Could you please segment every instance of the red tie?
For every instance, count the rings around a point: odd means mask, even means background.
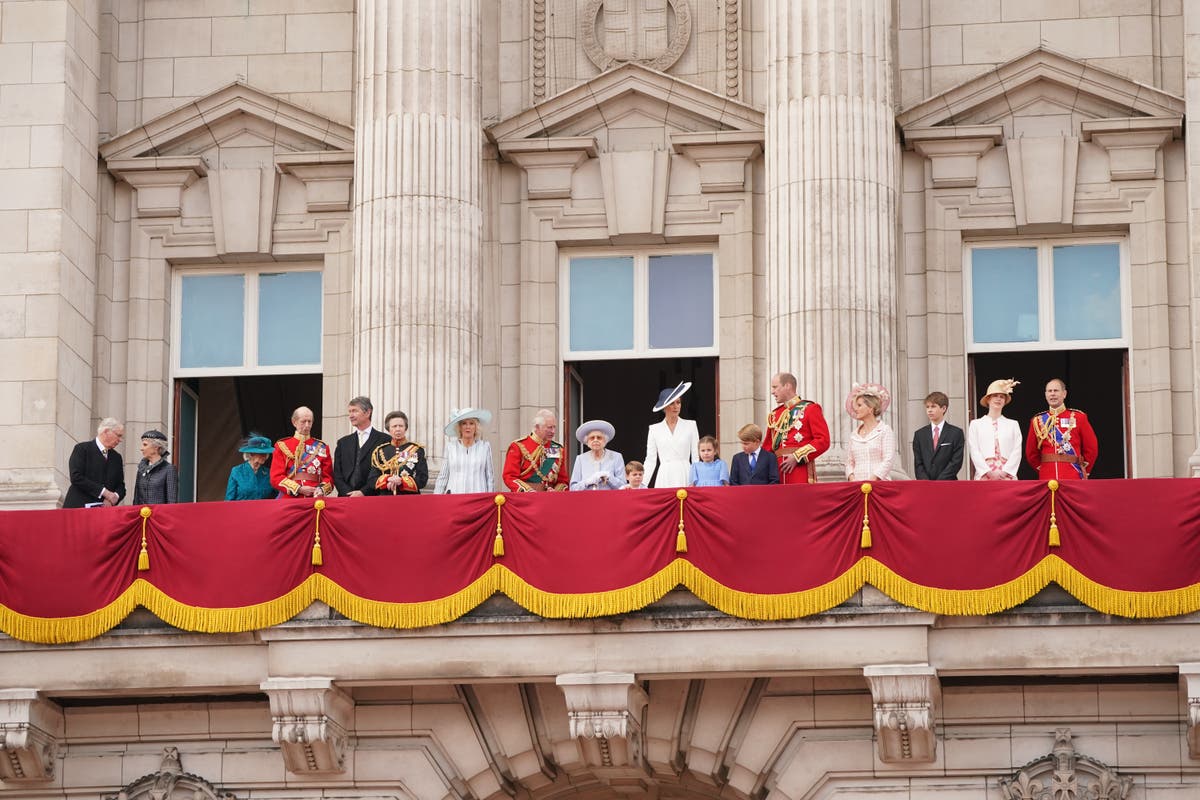
[[[933,429],[932,443],[932,447],[936,450],[938,445],[939,437],[940,426],[934,426]]]

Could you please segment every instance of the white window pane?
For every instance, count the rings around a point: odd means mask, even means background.
[[[713,259],[711,254],[651,256],[649,260],[649,345],[651,349],[712,347],[714,343],[713,316],[714,293],[713,288]]]
[[[1115,339],[1122,336],[1119,245],[1113,243],[1088,245],[1060,246],[1053,247],[1055,336],[1059,340]]]
[[[576,258],[570,261],[569,292],[569,346],[572,351],[607,351],[632,349],[634,345],[634,266],[632,257]]]
[[[243,365],[244,308],[245,279],[243,275],[222,275],[184,276],[182,281],[180,368],[239,367]]]
[[[1036,248],[979,248],[972,251],[972,298],[973,342],[980,343],[1030,342],[1039,340],[1038,305],[1038,269]]]
[[[320,271],[262,274],[259,278],[258,364],[262,366],[287,365],[318,365],[321,360],[322,306],[322,284]]]

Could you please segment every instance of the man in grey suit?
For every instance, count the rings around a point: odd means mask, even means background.
[[[915,473],[916,479],[933,480],[956,480],[962,465],[965,440],[963,430],[945,421],[945,416],[950,401],[944,393],[936,391],[929,394],[925,400],[926,413],[930,424],[922,427],[915,432],[913,439]]]
[[[122,441],[125,429],[122,423],[112,418],[105,418],[98,424],[96,439],[78,443],[73,449],[68,464],[70,483],[62,508],[80,508],[96,506],[110,506],[119,504],[125,495],[124,466],[121,454],[114,449]]]

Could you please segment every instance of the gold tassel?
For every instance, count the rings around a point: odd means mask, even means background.
[[[502,508],[506,502],[506,498],[501,494],[497,494],[494,498],[497,512],[496,531],[493,543],[493,557],[498,558],[503,557],[505,553],[504,540],[502,534]]]
[[[681,488],[677,492],[677,498],[679,502],[679,512],[678,529],[675,549],[677,553],[688,553],[687,538],[686,540],[684,517],[683,513],[684,503],[688,495],[687,491]]]
[[[313,505],[316,511],[315,534],[314,544],[312,549],[311,562],[312,566],[323,566],[323,558],[320,540],[319,525],[320,513],[326,506],[324,499],[317,499]]]
[[[1059,529],[1056,522],[1055,503],[1056,492],[1060,486],[1057,480],[1052,479],[1048,481],[1047,485],[1051,493],[1050,504],[1051,509],[1050,514],[1049,541],[1049,547],[1058,547],[1061,545]]]
[[[141,548],[138,556],[137,567],[137,571],[148,571],[150,567],[149,558],[147,547],[147,538],[146,534],[147,520],[152,514],[151,508],[147,506],[143,506],[140,510],[141,524]]]
[[[869,483],[863,483],[860,487],[864,501],[864,515],[862,525],[860,545],[861,549],[870,549],[872,545],[871,531],[869,525],[869,496],[872,490],[872,485]]]

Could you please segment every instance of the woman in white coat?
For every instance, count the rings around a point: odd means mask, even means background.
[[[1016,421],[1003,416],[1003,409],[1012,399],[1012,388],[1020,383],[1011,379],[1000,379],[992,382],[980,401],[981,405],[988,408],[988,415],[971,421],[968,432],[968,449],[977,480],[1015,480],[1022,456],[1022,435],[1020,427]]]
[[[657,465],[659,472],[652,486],[658,488],[686,487],[689,481],[690,463],[699,461],[699,435],[695,421],[680,418],[681,398],[691,386],[691,382],[682,382],[677,387],[662,390],[657,403],[652,410],[665,412],[663,421],[650,426],[647,438],[645,465],[645,475],[652,476]]]

